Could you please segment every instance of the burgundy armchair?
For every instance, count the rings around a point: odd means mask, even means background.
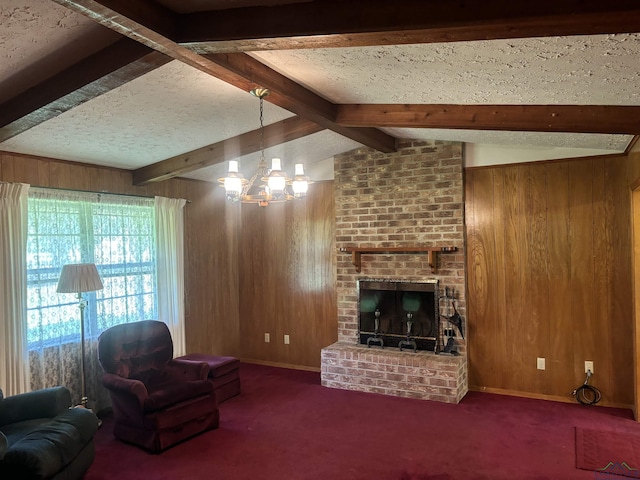
[[[99,360],[104,372],[102,383],[108,389],[112,401],[114,420],[114,435],[120,440],[140,446],[156,454],[180,441],[219,426],[219,413],[215,394],[212,383],[207,380],[209,366],[203,362],[184,361],[173,359],[173,343],[167,325],[159,321],[147,320],[112,327],[101,334],[98,347]]]

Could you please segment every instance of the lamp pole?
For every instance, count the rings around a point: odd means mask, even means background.
[[[85,348],[85,310],[87,302],[82,295],[83,292],[89,292],[103,289],[103,283],[98,273],[96,265],[92,263],[86,263],[82,264],[70,264],[64,265],[58,281],[57,293],[73,293],[77,294],[79,304],[80,314],[81,351],[81,357],[80,361],[81,369],[81,398],[80,405],[87,409],[88,399],[86,392],[86,384],[85,359],[86,355]]]
[[[81,340],[81,399],[80,404],[85,408],[87,408],[88,400],[86,393],[86,385],[85,362],[85,309],[87,305],[87,301],[82,297],[82,293],[78,291],[78,295],[80,314]]]

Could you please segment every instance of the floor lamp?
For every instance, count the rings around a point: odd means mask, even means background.
[[[99,290],[104,288],[95,264],[91,263],[85,263],[83,264],[70,264],[64,265],[58,282],[57,293],[77,293],[80,311],[81,331],[81,394],[82,396],[80,404],[86,409],[88,400],[86,394],[85,365],[85,326],[84,311],[88,302],[83,298],[82,293]]]

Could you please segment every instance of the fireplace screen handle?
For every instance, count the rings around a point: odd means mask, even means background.
[[[379,335],[379,321],[381,313],[379,309],[376,308],[374,315],[375,318],[374,323],[374,336],[367,339],[367,346],[370,347],[372,343],[376,343],[380,345],[381,348],[384,348],[384,343],[383,339]]]
[[[415,353],[417,350],[417,344],[415,340],[411,336],[411,331],[413,323],[413,315],[410,311],[406,314],[407,320],[407,329],[406,340],[401,340],[398,345],[401,352],[403,347],[403,346],[412,347]]]

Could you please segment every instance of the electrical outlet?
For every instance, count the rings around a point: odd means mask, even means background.
[[[264,335],[264,339],[265,343],[270,343],[270,333],[265,333]]]
[[[284,344],[286,345],[290,344],[290,336],[286,334],[284,336]]]
[[[594,362],[592,361],[585,361],[585,372],[586,374],[589,370],[592,374],[596,373],[594,371]]]
[[[546,368],[546,363],[545,358],[538,357],[537,360],[537,369],[540,370],[545,370]]]

